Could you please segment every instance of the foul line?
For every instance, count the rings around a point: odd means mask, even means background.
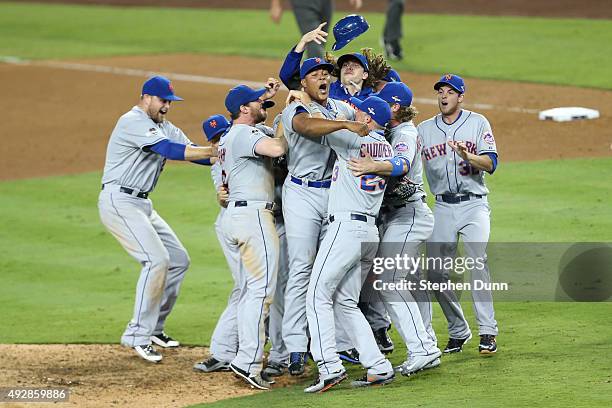
[[[225,85],[234,86],[239,84],[243,84],[253,87],[261,87],[263,82],[248,81],[237,79],[213,77],[207,76],[154,71],[139,69],[115,67],[99,65],[56,61],[36,61],[24,60],[17,57],[7,56],[0,56],[0,61],[8,64],[26,66],[36,66],[70,70],[86,72],[93,72],[142,77],[149,77],[155,75],[162,75],[172,80],[215,85]],[[540,110],[517,107],[500,107],[489,104],[472,103],[465,106],[481,110],[499,110],[517,113],[538,114]],[[438,104],[437,99],[423,98],[414,98],[415,102],[423,104],[434,105]],[[281,89],[287,91],[286,87],[282,86]]]

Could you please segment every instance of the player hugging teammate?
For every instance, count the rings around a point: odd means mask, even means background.
[[[486,117],[462,108],[466,87],[462,78],[448,73],[435,83],[440,113],[416,126],[412,91],[386,63],[383,57],[368,50],[327,59],[311,58],[301,62],[303,50],[309,42],[324,42],[327,34],[320,27],[305,35],[287,56],[279,76],[291,90],[284,111],[274,119],[272,127],[264,125],[281,82],[270,77],[261,90],[239,85],[229,91],[224,101],[230,118],[217,114],[203,121],[203,130],[212,147],[198,147],[165,118],[172,100],[179,100],[166,77],[154,77],[145,83],[139,104],[120,119],[110,139],[99,206],[102,222],[132,256],[142,264],[133,318],[121,340],[148,361],[157,362],[163,358],[150,343],[170,348],[180,344],[162,331],[176,298],[190,259],[177,237],[152,207],[148,194],[153,190],[167,158],[211,165],[220,211],[214,226],[235,285],[213,332],[209,356],[193,367],[202,372],[230,371],[256,389],[269,389],[277,376],[287,373],[293,376],[304,375],[309,356],[319,369],[314,382],[303,391],[310,393],[324,392],[348,378],[344,363],[361,364],[366,374],[352,382],[353,388],[389,384],[399,372],[406,376],[441,365],[441,354],[433,328],[430,294],[424,291],[370,290],[373,258],[415,257],[425,243],[429,256],[454,256],[459,235],[469,257],[485,259],[484,267],[471,272],[472,280],[491,281],[485,258],[490,229],[490,212],[483,175],[495,172],[498,160],[492,129]],[[447,290],[433,293],[448,320],[449,339],[443,353],[459,352],[472,335],[455,292]],[[472,291],[480,338],[479,353],[491,355],[497,351],[497,327],[490,290]],[[394,368],[386,356],[395,349],[387,331],[392,322],[409,351],[403,362]],[[378,278],[385,284],[420,278],[423,271],[414,274],[387,268]],[[435,199],[434,214],[424,201],[423,169]],[[441,281],[448,279],[449,270],[428,270],[428,280]],[[273,344],[264,367],[264,348],[268,338]]]

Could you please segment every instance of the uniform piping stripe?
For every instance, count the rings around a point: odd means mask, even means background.
[[[111,193],[110,195],[111,204],[115,210],[117,214],[122,220],[127,228],[134,238],[147,258],[148,264],[149,262],[149,267],[147,271],[145,281],[143,287],[141,295],[140,293],[141,300],[138,311],[137,316],[138,314],[138,319],[136,324],[139,328],[140,324],[140,313],[142,308],[142,304],[144,300],[144,290],[145,290],[152,264],[149,254],[145,251],[144,247],[138,239],[136,235],[129,226],[126,219],[120,214],[114,203],[113,197]],[[134,340],[132,343],[132,347],[134,347]],[[131,335],[133,336],[135,341],[135,335]]]
[[[414,317],[409,307],[406,308],[410,314],[412,324],[414,325],[416,335],[420,343],[423,350],[429,355],[429,351],[425,347],[422,340],[418,334],[418,330],[414,321]],[[414,225],[415,219],[416,210],[417,209],[413,208],[412,222],[409,230],[406,234],[401,251],[403,253],[408,237],[411,232]],[[397,288],[395,290],[405,304],[407,305],[407,301],[401,294]],[[395,281],[396,271],[397,273],[397,266],[394,271],[393,277],[393,281]]]
[[[318,318],[318,315],[316,311],[316,304],[314,301],[314,295],[313,297],[313,310],[315,314],[319,339],[320,351],[322,358],[323,356],[323,352],[322,347],[320,326]],[[323,269],[335,242],[342,224],[342,222],[338,222],[338,227],[336,233],[334,237],[321,267],[321,271]],[[319,274],[315,283],[315,287],[314,290],[316,294],[317,288],[321,274]],[[328,368],[325,361],[323,359],[323,365],[329,375],[330,373]]]
[[[258,209],[257,213],[259,226],[261,231],[262,241],[264,245],[264,250],[266,266],[266,285],[264,291],[264,297],[262,301],[258,322],[257,330],[258,334],[258,342],[256,350],[253,357],[253,361],[250,363],[247,371],[250,372],[251,367],[255,362],[261,342],[259,338],[260,326],[262,322],[262,318],[263,310],[267,295],[267,291],[269,280],[268,256],[266,242],[261,221],[260,215],[260,211]]]
[[[455,137],[457,132],[467,121],[470,117],[472,113],[473,112],[469,112],[468,116],[465,119],[457,128],[453,134],[453,141],[455,141]],[[461,191],[460,190],[460,189],[457,177],[457,173],[455,170],[455,179],[457,187],[457,192]],[[453,153],[455,156],[456,159],[456,154],[453,149]]]

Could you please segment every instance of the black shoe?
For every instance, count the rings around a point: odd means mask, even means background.
[[[193,368],[196,370],[204,372],[226,372],[230,371],[230,363],[217,360],[213,357],[211,357],[206,360],[196,363]]]
[[[472,336],[471,332],[468,337],[463,339],[449,338],[447,345],[443,352],[446,353],[452,353],[461,352],[462,350],[463,345],[469,341],[472,337]]]
[[[181,344],[176,340],[175,340],[169,336],[168,336],[163,332],[159,334],[151,336],[151,341],[157,345],[164,348],[178,347]]]
[[[374,336],[378,345],[379,349],[382,353],[387,354],[392,353],[394,349],[394,345],[391,339],[387,333],[387,328],[384,327],[375,331],[374,332]]]
[[[288,370],[291,375],[294,376],[302,375],[304,373],[307,360],[307,352],[291,352],[290,357]]]
[[[268,390],[272,384],[270,382],[263,378],[261,374],[255,375],[251,375],[247,372],[243,370],[232,364],[230,364],[230,369],[234,372],[236,376],[242,379],[248,383],[251,387],[263,390]]]
[[[481,335],[480,337],[479,352],[483,355],[492,354],[496,353],[497,349],[496,340],[494,335]]]
[[[351,349],[343,351],[337,353],[341,360],[343,360],[353,364],[360,364],[359,355],[358,351],[354,348]]]
[[[284,373],[285,368],[287,368],[287,367],[286,363],[277,362],[273,361],[268,361],[268,363],[262,372],[271,377],[275,377],[282,376]]]
[[[389,60],[402,60],[403,56],[402,49],[399,40],[388,41],[384,41],[384,47],[386,58]]]

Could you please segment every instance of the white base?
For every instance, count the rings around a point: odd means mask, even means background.
[[[552,120],[558,122],[572,121],[577,120],[590,119],[594,119],[599,118],[600,114],[597,110],[579,107],[560,107],[542,111],[539,114],[539,120]]]

